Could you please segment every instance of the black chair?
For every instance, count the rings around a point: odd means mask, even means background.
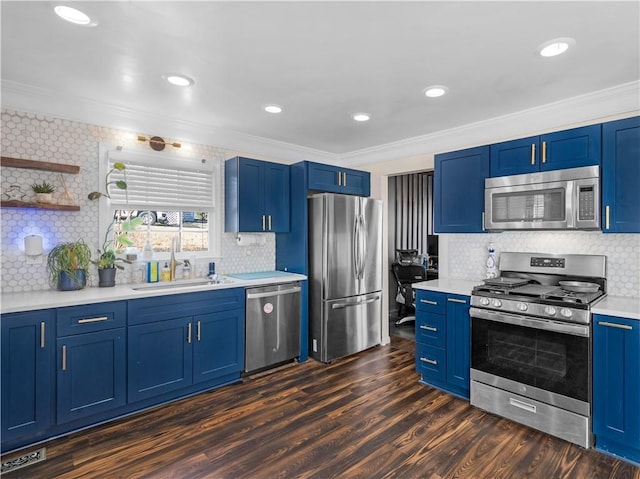
[[[399,318],[395,323],[396,327],[411,321],[415,321],[415,316],[409,316],[410,313],[415,312],[415,293],[411,285],[418,282],[427,280],[427,271],[422,265],[414,263],[412,264],[403,264],[395,261],[392,265],[392,269],[397,285],[396,302],[398,306],[398,314]]]

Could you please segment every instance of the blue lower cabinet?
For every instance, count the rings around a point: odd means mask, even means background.
[[[438,388],[464,398],[469,399],[470,383],[470,331],[469,300],[468,296],[418,290],[416,297],[416,370],[421,376],[421,382]],[[425,301],[421,304],[417,304],[420,299]]]
[[[55,309],[21,313],[3,314],[1,321],[1,426],[0,433],[4,451],[14,441],[35,436],[47,430],[53,422],[52,410],[54,386],[55,322]]]
[[[58,338],[57,343],[57,423],[61,424],[126,405],[126,328],[118,328],[109,330]]]
[[[193,358],[192,342],[193,336],[192,317],[180,318],[133,326],[128,327],[128,399],[130,403],[184,388],[192,384]]]
[[[640,320],[598,315],[594,315],[593,332],[593,432],[595,436],[595,445],[597,449],[628,460],[640,465]]]

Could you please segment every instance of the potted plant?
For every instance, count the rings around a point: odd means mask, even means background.
[[[98,249],[99,257],[91,262],[98,267],[99,283],[99,287],[110,287],[115,286],[115,278],[117,269],[125,269],[120,263],[131,263],[127,260],[117,256],[117,252],[120,247],[132,246],[133,242],[127,237],[126,233],[135,229],[139,225],[143,223],[141,218],[129,219],[120,224],[122,233],[113,238],[114,232],[113,230],[114,222],[110,224],[106,232],[102,247]],[[103,197],[110,198],[109,192],[111,185],[115,185],[118,189],[127,189],[127,185],[125,181],[121,180],[110,180],[110,175],[116,171],[124,171],[126,167],[122,162],[115,162],[112,167],[105,176],[105,193],[94,191],[89,193],[88,197],[91,201]]]
[[[41,203],[53,203],[52,194],[55,190],[53,186],[45,181],[39,183],[35,183],[31,185],[32,190],[36,193],[36,202]]]
[[[87,273],[89,263],[91,259],[91,251],[89,247],[82,239],[76,242],[62,243],[57,245],[52,249],[48,255],[47,265],[51,282],[58,290],[67,291],[83,289],[86,285]]]

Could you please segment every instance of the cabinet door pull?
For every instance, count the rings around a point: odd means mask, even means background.
[[[546,141],[543,141],[542,144],[542,162],[543,164],[546,163]]]
[[[271,231],[272,229],[272,216],[270,215],[268,215],[268,231]]]
[[[610,229],[610,207],[608,204],[605,208],[605,229],[608,230]]]
[[[82,319],[78,320],[79,325],[80,324],[91,323],[97,322],[106,321],[109,319],[108,316],[102,316],[104,317],[99,317]]]
[[[187,339],[189,344],[191,343],[192,327],[192,324],[190,323],[188,323],[188,335]]]
[[[62,371],[66,371],[66,345],[63,345],[62,348]]]
[[[341,172],[336,173],[338,174],[338,186],[342,186],[342,177]]]
[[[535,165],[535,144],[532,144],[531,147],[531,165]]]
[[[483,210],[482,215],[482,223],[481,228],[482,226],[482,231],[486,231],[485,224],[485,213]]]
[[[347,181],[346,172],[341,173],[343,174],[343,186],[346,187],[347,185]]]
[[[40,329],[40,335],[41,333],[40,341],[40,345],[41,349],[44,349],[45,347],[45,326],[46,328],[45,322],[41,322]]]
[[[197,323],[197,333],[196,331],[197,337],[197,338],[198,343],[201,339],[201,323],[199,320]]]
[[[435,305],[434,306],[438,304],[436,301],[427,300],[423,299],[421,299],[420,302],[431,305]]]
[[[426,330],[434,332],[437,332],[438,330],[437,328],[429,326],[421,325],[420,324],[420,328]]]
[[[510,405],[524,410],[535,414],[537,409],[535,405],[526,403],[510,397],[509,401]]]
[[[467,303],[465,302],[467,301],[458,299],[452,298],[447,298],[447,301],[450,302],[465,304]]]
[[[266,216],[264,215],[262,215],[262,230],[265,231],[266,229]]]
[[[438,364],[436,360],[431,359],[423,357],[421,357],[420,360],[429,364],[436,365]]]
[[[600,321],[599,320],[598,325],[620,329],[629,330],[633,330],[633,327],[628,325],[612,323],[604,321]]]

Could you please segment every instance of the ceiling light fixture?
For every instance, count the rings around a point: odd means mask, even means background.
[[[177,142],[166,142],[163,138],[156,136],[150,138],[140,135],[137,136],[138,141],[144,142],[148,141],[151,148],[157,151],[162,151],[165,147],[167,145],[173,146],[175,148],[181,148],[181,143]]]
[[[163,75],[164,79],[171,84],[177,86],[184,87],[193,85],[195,82],[193,79],[185,75],[176,73],[171,73]]]
[[[59,5],[54,7],[54,12],[61,18],[71,23],[84,26],[95,26],[96,22],[92,22],[90,17],[81,11],[74,8],[63,5]]]
[[[369,113],[359,112],[361,113],[356,113],[352,115],[353,120],[357,121],[358,122],[364,122],[369,121],[371,117]]]
[[[444,95],[448,92],[449,88],[443,85],[434,85],[429,87],[428,87],[424,90],[424,94],[428,97],[431,98],[435,98],[440,97]]]
[[[282,112],[282,107],[278,105],[274,104],[269,104],[271,105],[266,105],[264,106],[264,110],[269,113],[277,114]]]
[[[557,38],[550,41],[546,42],[539,46],[537,50],[540,55],[544,57],[551,57],[559,55],[565,52],[572,46],[575,44],[575,40],[568,37],[562,38]]]

